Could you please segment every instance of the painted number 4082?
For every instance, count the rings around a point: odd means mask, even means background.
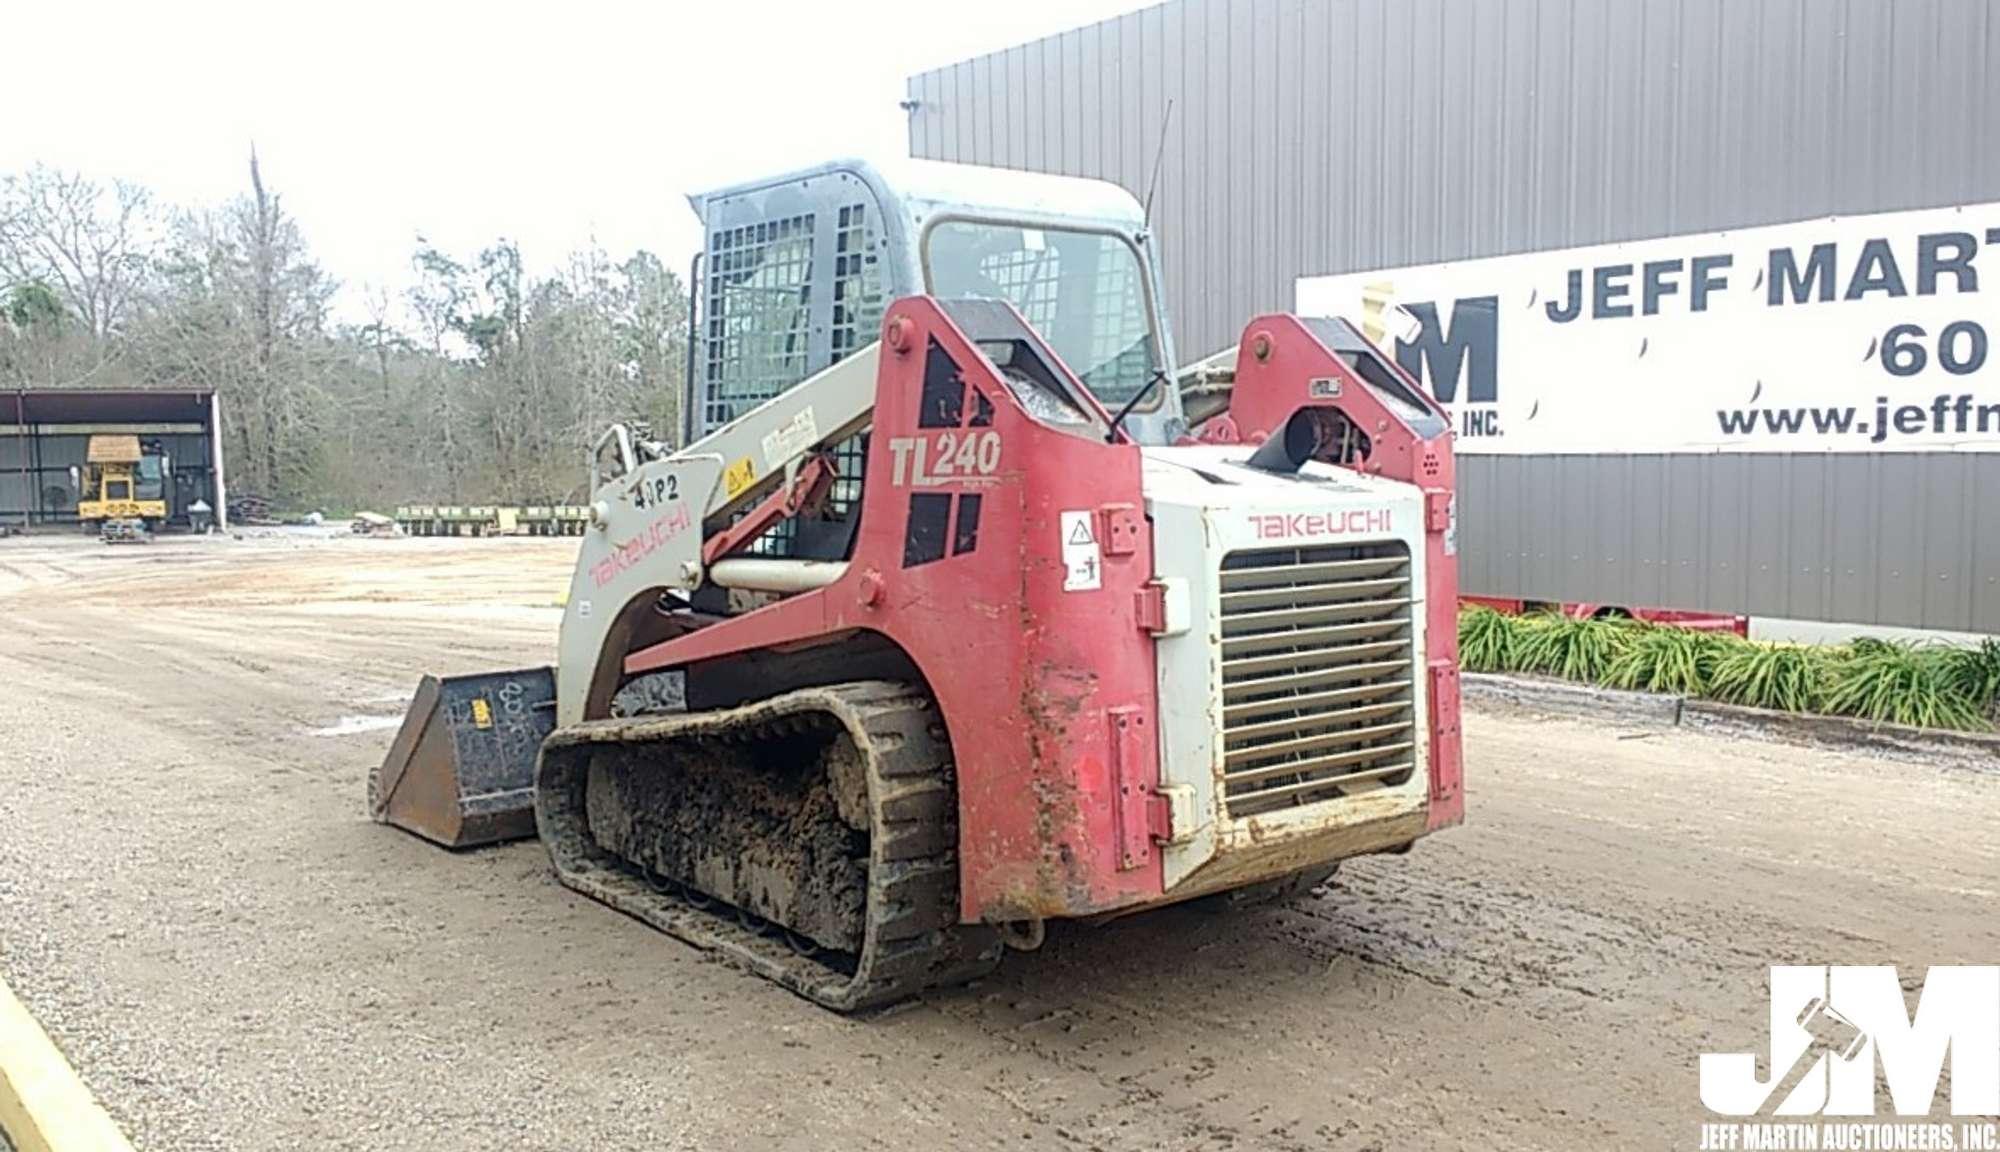
[[[1001,458],[1001,443],[997,431],[980,432],[945,432],[933,437],[893,437],[890,442],[893,466],[892,485],[899,486],[973,481],[991,476],[997,471]]]

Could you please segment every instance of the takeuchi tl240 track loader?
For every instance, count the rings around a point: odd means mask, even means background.
[[[913,161],[890,168],[843,162],[693,198],[708,235],[692,349],[688,446],[675,451],[613,427],[594,455],[591,518],[568,593],[556,669],[426,681],[370,791],[375,816],[454,846],[539,834],[563,884],[839,1011],[869,1008],[990,971],[1007,945],[1034,947],[1048,919],[1101,919],[1224,891],[1286,894],[1325,879],[1345,857],[1395,851],[1462,818],[1452,449],[1444,413],[1345,322],[1273,314],[1250,321],[1236,351],[1228,399],[1190,429],[1181,408],[1152,241],[1135,198],[1103,182]]]

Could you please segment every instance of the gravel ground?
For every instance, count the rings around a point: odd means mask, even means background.
[[[144,1150],[725,1148],[1510,1149],[1695,1146],[1698,1054],[1762,1046],[1768,963],[1992,963],[2000,954],[2000,921],[1991,915],[2000,869],[2000,778],[1769,744],[1495,713],[1467,717],[1470,825],[1424,842],[1411,856],[1355,861],[1330,893],[1290,908],[1223,916],[1176,908],[1095,929],[1059,927],[1039,954],[1012,956],[994,978],[866,1021],[834,1017],[560,889],[534,843],[449,855],[362,818],[362,785],[417,674],[547,661],[571,553],[564,541],[377,541],[278,536],[110,549],[68,538],[0,541],[0,968]]]

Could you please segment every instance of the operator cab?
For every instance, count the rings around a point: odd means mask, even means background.
[[[136,466],[137,495],[132,497],[142,501],[157,501],[165,499],[165,457],[159,450],[157,444],[149,444]]]
[[[879,164],[845,160],[689,198],[706,231],[697,320],[691,332],[691,397],[684,432],[691,442],[877,339],[884,310],[895,298],[922,294],[949,300],[1002,302],[1020,313],[1104,410],[1114,413],[1132,405],[1120,428],[1140,444],[1169,444],[1185,429],[1153,243],[1140,204],[1124,189],[1102,181],[916,160]],[[994,362],[1029,409],[1054,426],[1107,427],[1103,419],[1021,364]],[[838,455],[843,476],[854,476],[861,458],[858,444]],[[1012,355],[1012,345],[985,349],[989,355]]]

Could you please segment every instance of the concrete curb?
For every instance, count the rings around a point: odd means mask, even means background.
[[[132,1152],[132,1147],[51,1040],[7,986],[0,981],[0,1128],[18,1152]]]
[[[1629,725],[1666,728],[1680,727],[1722,735],[1861,750],[1935,761],[1944,760],[1981,770],[2000,772],[2000,734],[1950,732],[1873,723],[1848,717],[1769,711],[1672,695],[1614,690],[1538,677],[1469,673],[1461,676],[1464,700],[1473,703],[1591,719],[1615,719]]]
[[[1886,752],[1931,756],[1942,755],[2000,772],[2000,735],[1942,731],[1872,723],[1848,717],[1776,712],[1706,701],[1686,700],[1682,707],[1682,724],[1687,727],[1728,734],[1768,734],[1799,741]]]
[[[1461,674],[1462,696],[1467,701],[1598,719],[1613,719],[1659,727],[1676,727],[1681,721],[1683,699],[1678,696],[1608,689],[1586,684],[1535,677],[1474,673]]]

